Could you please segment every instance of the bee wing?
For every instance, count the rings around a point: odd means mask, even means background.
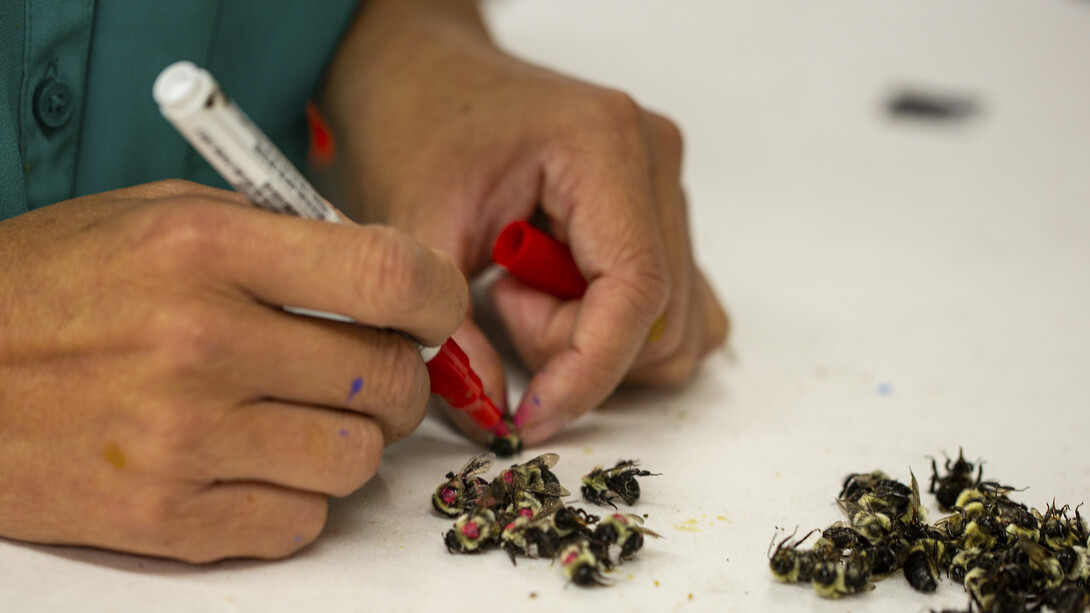
[[[551,497],[558,498],[570,496],[570,492],[559,483],[544,483],[527,487],[526,491]]]
[[[478,474],[489,471],[496,458],[495,453],[489,452],[472,458],[458,471],[457,475],[463,479],[467,479]]]
[[[537,466],[547,468],[551,468],[557,464],[559,460],[559,455],[555,453],[548,453],[537,456],[525,463],[524,466]]]
[[[837,500],[837,506],[847,519],[851,520],[862,511],[862,508],[856,503],[846,499]]]
[[[542,508],[537,511],[532,518],[536,521],[543,521],[549,518],[553,515],[560,509],[564,507],[564,503],[557,498],[551,498],[544,502]]]
[[[618,460],[618,462],[611,468],[605,471],[608,475],[617,474],[629,469],[632,469],[638,466],[639,460]]]

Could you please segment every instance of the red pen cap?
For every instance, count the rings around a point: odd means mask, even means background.
[[[502,413],[484,392],[481,378],[470,368],[468,357],[453,339],[448,339],[440,348],[438,354],[426,363],[431,383],[431,391],[443,397],[453,408],[466,413],[482,428],[500,437],[510,434],[502,421]]]
[[[548,234],[536,228],[526,221],[520,220],[510,224],[501,232],[493,248],[492,255],[493,261],[508,270],[510,274],[525,284],[564,300],[580,299],[587,288],[587,283],[578,268],[568,247]]]

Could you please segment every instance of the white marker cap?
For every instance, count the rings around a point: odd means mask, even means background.
[[[168,119],[183,118],[199,110],[218,87],[210,73],[188,61],[180,61],[172,64],[163,70],[156,79],[153,86],[153,96],[160,108],[161,113]]]

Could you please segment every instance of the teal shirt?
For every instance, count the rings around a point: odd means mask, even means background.
[[[0,220],[73,197],[166,178],[182,178],[226,188],[226,184],[188,145],[160,115],[150,93],[157,73],[174,61],[189,60],[209,70],[225,90],[296,164],[302,166],[306,151],[305,103],[313,94],[355,7],[356,0],[189,0],[166,2],[159,0],[0,0]]]

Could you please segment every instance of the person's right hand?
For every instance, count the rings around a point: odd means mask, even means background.
[[[327,495],[347,495],[376,473],[384,445],[405,435],[423,419],[429,394],[428,373],[412,342],[388,328],[398,328],[433,346],[451,335],[465,315],[469,297],[463,276],[448,259],[393,230],[380,227],[331,224],[276,215],[250,207],[236,194],[184,182],[167,181],[85,197],[46,207],[0,223],[0,535],[26,541],[88,545],[200,562],[235,556],[285,557],[315,539],[325,523]],[[280,305],[340,313],[366,325],[355,325],[289,314]]]

